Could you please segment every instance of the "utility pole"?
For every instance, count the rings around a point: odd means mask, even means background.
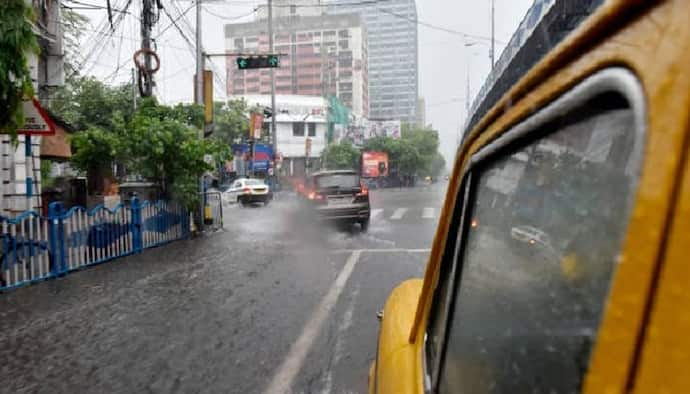
[[[492,70],[493,70],[495,63],[495,0],[491,0],[491,47],[490,52],[491,66]]]
[[[201,29],[202,17],[202,13],[201,0],[196,0],[196,65],[195,88],[195,103],[203,106],[203,71],[204,67],[203,60],[202,33]]]
[[[137,90],[136,86],[137,82],[136,75],[136,69],[132,67],[131,73],[132,71],[132,102],[134,111],[138,110],[137,109]]]
[[[196,0],[196,64],[195,89],[195,103],[203,106],[203,74],[204,64],[202,41],[202,13],[201,0]],[[199,229],[203,231],[206,200],[204,184],[204,176],[202,175],[199,181],[200,203]],[[204,131],[202,126],[200,138],[204,139]]]
[[[272,67],[270,70],[271,96],[271,123],[273,152],[274,156],[278,155],[278,134],[276,122],[277,114],[275,100],[275,75],[274,70]],[[269,54],[273,54],[274,50],[273,23],[272,0],[268,0],[268,32]],[[276,171],[274,167],[274,176],[277,176]]]
[[[141,94],[145,97],[150,97],[152,94],[154,82],[153,81],[153,74],[150,72],[151,68],[151,58],[150,54],[151,48],[151,36],[153,24],[153,0],[142,0],[142,7],[141,33],[142,41],[142,50],[144,51],[145,65],[144,70],[139,70],[140,73],[143,73],[143,84],[141,87]]]

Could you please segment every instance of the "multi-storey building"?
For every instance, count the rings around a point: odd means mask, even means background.
[[[30,156],[25,155],[25,139],[23,135],[18,136],[16,147],[9,136],[0,134],[0,215],[13,215],[28,209],[37,210],[42,207],[41,194],[41,162],[40,151],[42,139],[47,137],[32,137],[32,147]],[[64,83],[63,58],[63,33],[61,23],[61,0],[27,0],[27,4],[32,4],[36,16],[35,31],[40,49],[40,54],[29,54],[28,59],[34,90],[41,100],[47,98],[54,89]],[[27,183],[31,183],[32,197],[27,199]]]
[[[363,17],[368,34],[368,51],[370,119],[392,119],[415,123],[417,112],[418,84],[418,67],[417,14],[415,0],[393,0],[370,2],[361,2],[346,0],[336,0],[327,9],[328,14],[358,13]]]
[[[275,69],[275,93],[281,95],[336,96],[358,116],[368,117],[369,107],[366,30],[358,14],[332,15],[303,15],[294,8],[288,10],[289,14],[281,13],[273,19],[274,31],[274,52],[282,54],[279,68]],[[268,53],[267,19],[259,19],[251,23],[231,24],[225,26],[226,48],[228,52],[245,54]],[[230,96],[253,94],[270,94],[270,69],[237,70],[236,57],[227,57],[227,74],[228,80],[227,91]]]

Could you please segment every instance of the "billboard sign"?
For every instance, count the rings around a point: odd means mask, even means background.
[[[247,170],[253,169],[255,171],[267,171],[271,166],[271,161],[273,157],[273,151],[270,145],[257,143],[254,148],[254,154],[253,165],[249,162],[251,153],[249,144],[236,144],[232,146],[232,149],[236,158],[242,158],[242,164],[236,162],[236,168],[238,168],[245,164]]]
[[[369,139],[379,137],[387,137],[395,139],[399,139],[401,136],[401,122],[398,120],[394,121],[388,120],[384,121],[380,120],[361,120],[358,122],[352,123],[344,130],[340,131],[339,135],[339,139],[349,139],[354,145],[361,146]]]
[[[372,152],[362,152],[362,177],[371,178],[383,177],[388,176],[389,170],[388,154],[385,152],[370,151]]]

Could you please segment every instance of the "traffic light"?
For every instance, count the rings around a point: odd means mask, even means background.
[[[278,68],[280,63],[278,55],[261,55],[259,56],[243,57],[239,57],[236,59],[237,65],[239,70],[251,69],[266,68]]]

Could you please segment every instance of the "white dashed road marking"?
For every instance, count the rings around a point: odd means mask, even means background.
[[[429,219],[433,218],[435,217],[435,213],[434,208],[428,207],[426,207],[423,209],[422,218]]]
[[[266,394],[283,393],[288,392],[296,376],[301,369],[307,355],[332,309],[336,304],[337,300],[359,259],[362,252],[361,250],[354,250],[348,258],[344,267],[337,277],[331,288],[316,309],[303,329],[301,334],[295,343],[293,343],[287,356],[273,377],[265,392]]]
[[[405,214],[408,210],[407,208],[397,208],[393,214],[390,218],[390,219],[395,220],[400,220]]]
[[[379,215],[383,213],[383,209],[382,208],[379,208],[375,209],[371,209],[370,219],[373,219]]]

